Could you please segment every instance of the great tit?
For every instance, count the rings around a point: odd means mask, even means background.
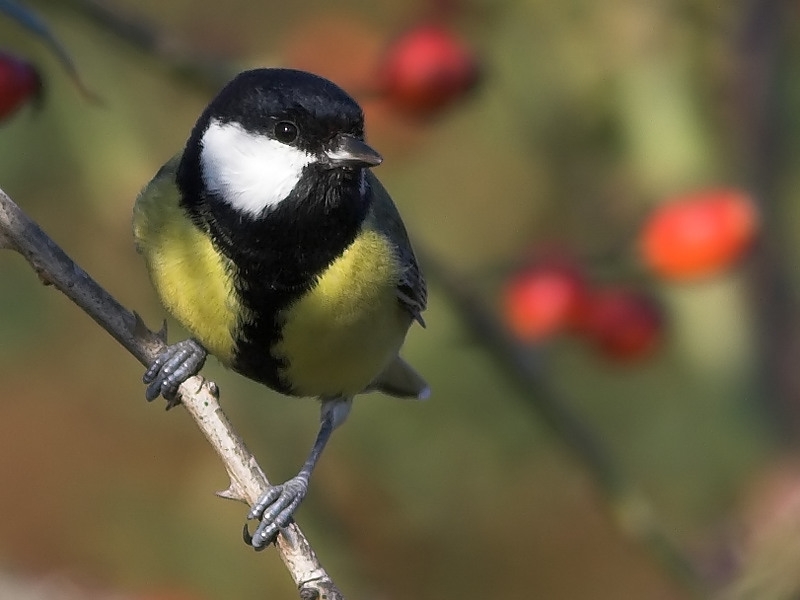
[[[191,338],[169,346],[144,373],[148,401],[164,395],[173,404],[179,385],[202,367],[208,352],[234,371],[290,396],[317,396],[321,402],[320,430],[306,461],[296,476],[267,490],[247,515],[260,521],[251,537],[245,529],[245,541],[262,549],[286,526],[307,492],[310,476],[333,430],[347,419],[354,395],[375,389],[399,397],[427,398],[428,384],[398,354],[412,321],[425,325],[421,315],[426,305],[426,285],[395,204],[370,169],[383,161],[380,155],[364,141],[364,114],[355,100],[330,81],[310,73],[287,69],[258,69],[242,72],[224,87],[199,117],[182,152],[166,163],[139,195],[134,208],[133,235],[163,306],[191,333]]]

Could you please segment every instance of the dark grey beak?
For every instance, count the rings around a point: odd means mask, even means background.
[[[357,168],[360,167],[370,167],[379,165],[383,160],[382,156],[370,146],[361,140],[349,134],[338,134],[331,142],[328,147],[324,152],[326,163],[330,168],[345,167]]]

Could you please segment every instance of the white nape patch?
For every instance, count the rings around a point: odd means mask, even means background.
[[[314,156],[261,134],[249,132],[237,123],[224,123],[213,119],[203,136],[200,160],[203,180],[208,190],[217,194],[233,208],[257,217],[266,208],[276,206],[289,195],[301,177],[304,167],[316,160]]]

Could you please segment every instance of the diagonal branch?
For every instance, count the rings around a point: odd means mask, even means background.
[[[127,310],[85,272],[0,189],[0,247],[16,251],[28,261],[44,283],[60,290],[108,332],[142,364],[148,365],[165,346],[162,335],[149,330],[137,315]],[[252,505],[269,485],[267,478],[219,406],[217,385],[198,376],[186,380],[179,391],[182,403],[223,462],[231,481],[229,489],[218,494],[223,497],[242,501]],[[280,556],[298,587],[302,600],[325,598],[329,600],[341,600],[343,596],[321,565],[311,546],[296,524],[292,523],[278,537],[276,544]]]
[[[529,352],[505,328],[470,285],[465,280],[454,274],[433,256],[418,246],[417,253],[428,275],[435,280],[468,330],[483,346],[512,383],[516,384],[527,404],[569,450],[585,469],[605,496],[613,518],[620,532],[646,547],[670,576],[685,587],[692,597],[706,597],[706,582],[692,560],[675,543],[658,519],[650,502],[612,457],[607,447],[571,408],[550,384],[544,374],[540,360],[532,360]]]

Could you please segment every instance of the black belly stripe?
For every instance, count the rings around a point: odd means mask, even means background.
[[[287,366],[285,360],[274,355],[270,350],[274,345],[282,339],[280,318],[281,312],[303,294],[304,290],[278,291],[255,293],[251,290],[244,290],[237,288],[244,305],[257,317],[250,322],[241,322],[237,333],[232,368],[238,372],[275,390],[285,394],[292,394],[292,386],[281,378],[280,374]]]

